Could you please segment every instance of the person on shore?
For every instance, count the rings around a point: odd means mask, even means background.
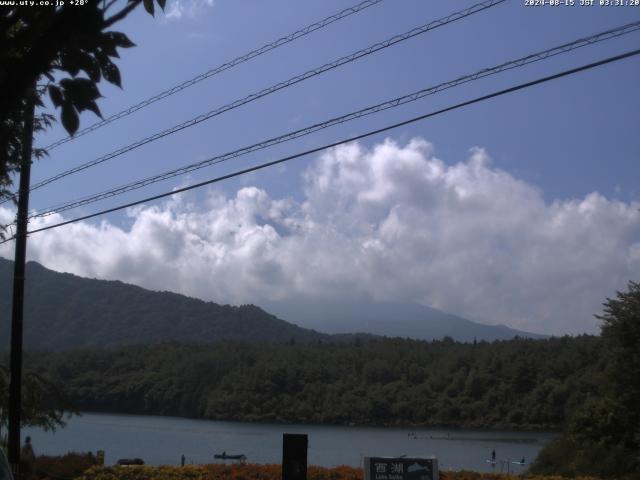
[[[22,447],[21,451],[20,456],[22,467],[23,477],[25,480],[29,480],[32,476],[34,472],[35,462],[35,455],[31,441],[30,435],[25,438],[25,443]]]
[[[495,449],[493,449],[491,455],[491,459],[494,463],[496,459],[496,453]]]
[[[184,467],[185,463],[185,456],[183,453],[181,456],[181,466]]]

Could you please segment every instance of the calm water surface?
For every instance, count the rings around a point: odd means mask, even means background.
[[[556,435],[551,432],[535,432],[390,428],[243,423],[200,420],[169,417],[85,413],[68,421],[67,427],[54,433],[48,433],[29,428],[22,435],[31,435],[37,454],[61,454],[70,451],[82,452],[104,450],[106,464],[113,464],[120,458],[141,457],[148,465],[179,465],[181,453],[185,455],[188,463],[214,463],[213,453],[245,454],[250,463],[280,463],[282,458],[282,433],[306,433],[309,437],[309,464],[325,466],[348,465],[360,467],[362,456],[437,456],[441,469],[467,469],[479,471],[506,471],[506,462],[525,458],[527,462],[534,459],[544,444]],[[486,460],[496,450],[497,463],[493,468]],[[511,471],[520,472],[523,467],[509,463]]]

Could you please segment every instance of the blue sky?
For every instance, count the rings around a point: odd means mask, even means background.
[[[174,199],[30,237],[29,256],[52,268],[90,276],[130,281],[150,288],[173,290],[226,304],[290,298],[298,294],[331,298],[351,291],[374,299],[423,303],[476,320],[555,334],[597,331],[593,317],[605,297],[624,287],[640,270],[639,162],[640,60],[633,58],[403,127],[321,155],[314,155]],[[259,100],[32,193],[31,207],[40,209],[187,164],[541,50],[640,19],[640,7],[527,7],[523,1],[511,1],[412,39]],[[169,0],[166,13],[152,18],[141,9],[116,26],[138,45],[121,53],[122,90],[103,83],[100,108],[106,116],[351,5],[350,1]],[[32,183],[342,56],[474,4],[466,1],[385,0],[380,4],[212,78],[107,127],[59,147],[34,167]],[[402,107],[364,118],[105,202],[63,214],[66,219],[192,183],[370,130],[541,76],[637,48],[640,36],[638,32],[449,90]],[[64,135],[59,126],[36,140],[41,146]],[[91,113],[82,115],[81,127],[96,121]]]

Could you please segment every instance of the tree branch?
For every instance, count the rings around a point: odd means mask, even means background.
[[[105,20],[104,24],[105,28],[106,28],[119,21],[123,19],[133,10],[140,4],[142,0],[134,0],[120,11],[109,18]]]
[[[102,9],[104,13],[106,13],[108,9],[112,7],[118,0],[111,0],[106,4],[107,5],[103,4],[103,9]]]

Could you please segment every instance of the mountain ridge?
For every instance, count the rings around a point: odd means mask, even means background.
[[[185,343],[209,343],[222,340],[257,341],[272,343],[294,342],[307,343],[328,342],[333,339],[330,335],[303,328],[281,320],[254,305],[221,305],[171,292],[157,292],[115,280],[88,279],[71,274],[52,271],[36,262],[28,262],[26,266],[24,339],[26,349],[61,350],[78,347],[127,345],[145,343],[153,344],[165,341],[179,341]],[[9,284],[14,262],[0,258],[0,280],[4,286],[0,290],[0,311],[5,319],[9,318],[11,300]],[[4,321],[6,327],[0,330],[0,345],[8,346],[8,321]]]
[[[116,280],[91,279],[68,273],[55,272],[36,262],[26,262],[24,348],[57,351],[80,347],[103,347],[137,344],[154,344],[170,341],[200,344],[228,340],[268,343],[348,343],[376,338],[375,329],[361,330],[354,318],[367,318],[366,308],[350,309],[338,302],[324,303],[308,310],[317,311],[326,321],[308,328],[300,326],[299,318],[304,320],[301,312],[298,317],[281,318],[253,304],[237,306],[219,304],[167,291],[154,291]],[[485,333],[474,337],[464,336],[448,330],[437,331],[431,338],[419,333],[416,327],[429,323],[424,315],[417,315],[405,327],[390,330],[382,335],[423,339],[450,337],[462,341],[508,339],[517,335],[534,337],[523,332],[507,329],[507,333],[494,333],[498,327],[486,326],[457,317],[471,333],[474,324]],[[0,323],[0,348],[8,349],[13,262],[0,257]],[[391,318],[401,304],[390,304],[383,308],[373,303],[373,309]],[[318,331],[317,327],[330,327],[335,323],[355,326],[351,331],[335,329],[330,333]],[[444,318],[455,317],[427,307],[419,307],[419,312],[437,312]]]
[[[409,338],[429,341],[449,337],[465,342],[480,341],[506,340],[517,337],[540,339],[549,337],[544,335],[518,330],[502,325],[487,325],[429,307],[413,303],[408,303],[373,301],[365,297],[348,300],[334,300],[330,302],[306,299],[283,302],[260,302],[261,306],[266,310],[285,320],[295,319],[297,323],[307,328],[318,329],[322,326],[322,331],[333,334],[365,331],[373,335]]]

